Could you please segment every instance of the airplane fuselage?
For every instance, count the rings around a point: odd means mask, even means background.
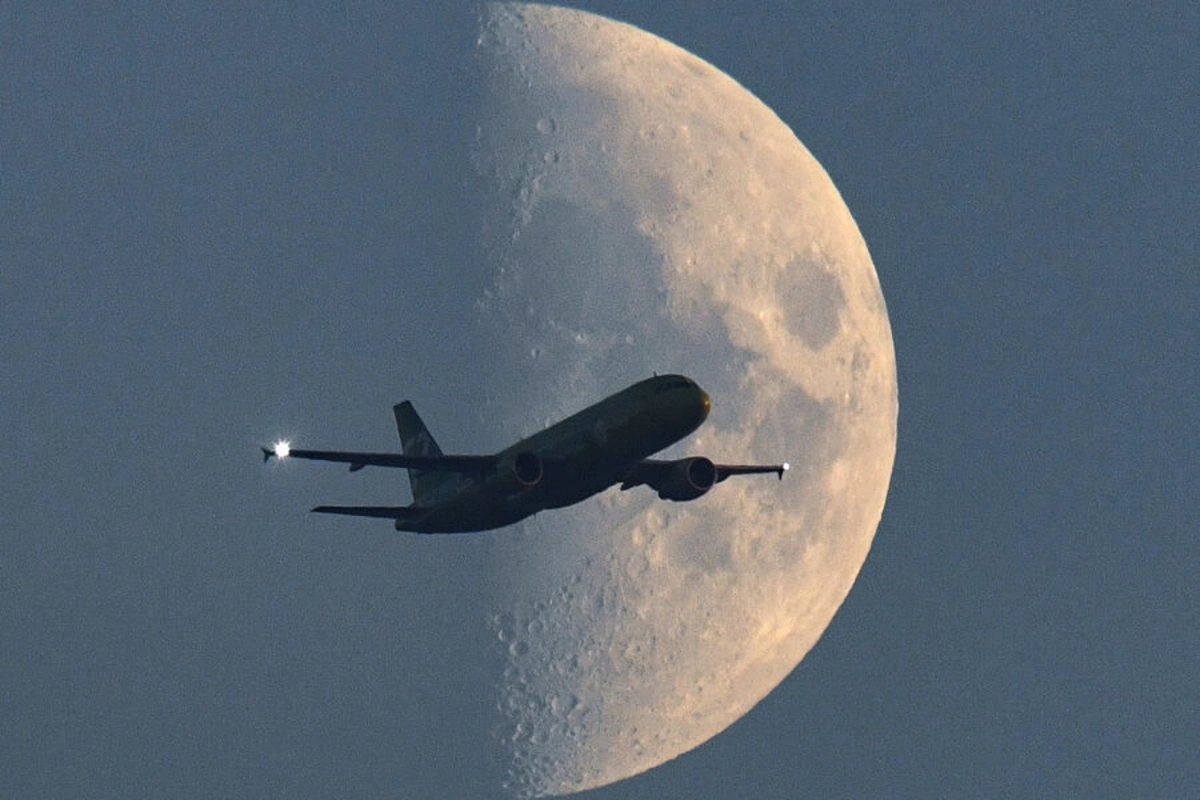
[[[708,395],[693,381],[680,375],[664,375],[644,380],[526,438],[496,455],[496,467],[483,475],[451,474],[435,501],[411,507],[414,513],[396,521],[396,529],[425,533],[450,533],[486,530],[511,524],[543,510],[568,506],[592,496],[625,479],[635,464],[689,435],[703,423],[711,407]]]

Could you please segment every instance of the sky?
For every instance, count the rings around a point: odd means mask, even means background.
[[[373,450],[393,441],[388,405],[406,396],[434,412],[459,450],[504,445],[472,409],[480,344],[460,333],[473,296],[469,130],[474,9],[421,3],[328,8],[248,5],[214,14],[184,5],[106,9],[6,5],[0,12],[0,667],[0,791],[5,796],[443,796],[427,776],[453,770],[455,720],[470,716],[473,697],[444,692],[446,663],[472,675],[471,646],[441,634],[480,591],[447,568],[477,552],[470,541],[403,538],[373,529],[336,539],[304,513],[341,475],[263,471],[256,447],[282,434]],[[1200,590],[1200,402],[1200,194],[1199,11],[1191,4],[998,5],[615,2],[576,4],[659,34],[726,71],[776,111],[833,177],[869,245],[889,309],[900,383],[899,439],[890,493],[872,550],[851,593],[816,647],[772,694],[722,735],[660,768],[582,796],[597,798],[951,796],[1185,797],[1200,794]],[[389,492],[388,476],[363,475],[364,494]]]

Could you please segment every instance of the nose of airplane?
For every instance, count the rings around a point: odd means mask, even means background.
[[[699,389],[702,407],[701,416],[701,421],[705,420],[710,413],[712,404],[710,396],[703,390]]]

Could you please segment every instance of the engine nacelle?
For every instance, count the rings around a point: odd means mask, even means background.
[[[716,469],[712,461],[704,457],[692,457],[674,461],[670,470],[662,479],[652,484],[661,499],[676,501],[688,501],[696,499],[708,492],[716,482]]]
[[[543,462],[537,454],[529,451],[525,451],[510,459],[506,459],[499,466],[499,471],[504,480],[506,488],[509,493],[523,493],[536,487],[542,482],[544,475]]]

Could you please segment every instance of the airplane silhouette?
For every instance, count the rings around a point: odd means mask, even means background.
[[[368,466],[407,468],[414,502],[407,506],[316,506],[313,512],[392,519],[397,530],[425,533],[460,533],[485,531],[507,526],[541,511],[573,505],[618,483],[623,490],[646,484],[666,500],[687,501],[699,498],[715,485],[734,475],[774,473],[781,479],[789,465],[717,465],[703,455],[660,461],[648,457],[694,432],[708,416],[712,400],[693,380],[681,375],[663,375],[643,380],[493,455],[444,455],[409,401],[393,406],[403,454],[292,449],[287,441],[262,449],[264,460],[295,458],[347,463],[352,472]]]

